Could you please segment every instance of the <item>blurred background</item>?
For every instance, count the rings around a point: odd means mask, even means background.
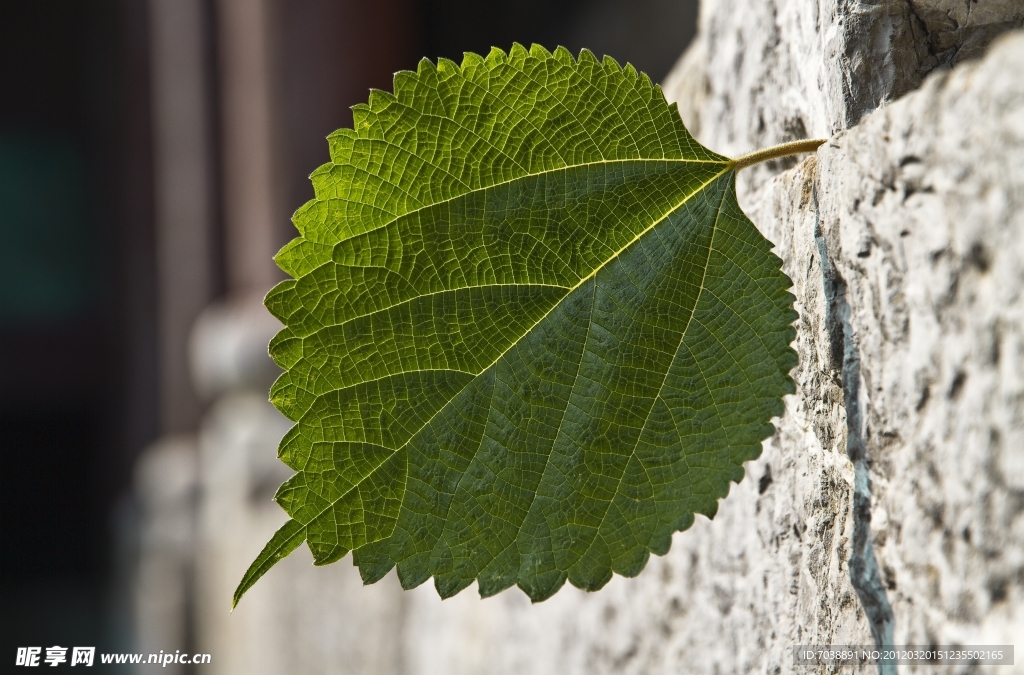
[[[96,646],[98,651],[206,651],[214,656],[203,672],[412,672],[407,657],[374,647],[374,635],[398,632],[409,612],[393,578],[362,594],[348,561],[315,573],[297,552],[256,587],[232,618],[227,615],[232,588],[265,541],[286,517],[269,499],[288,472],[275,458],[276,443],[289,425],[266,404],[266,390],[275,375],[265,348],[277,325],[259,304],[262,296],[281,276],[270,257],[294,235],[288,216],[314,194],[306,176],[328,158],[325,135],[351,123],[350,106],[366,100],[369,87],[390,89],[393,71],[414,68],[420,56],[453,58],[518,41],[609,54],[661,80],[682,53],[696,28],[696,0],[519,0],[515,3],[427,0],[3,0],[0,4],[0,490],[0,634],[5,673],[18,646]],[[342,659],[325,669],[329,654]]]

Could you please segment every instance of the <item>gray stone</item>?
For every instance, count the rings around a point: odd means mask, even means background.
[[[865,119],[818,152],[818,220],[825,245],[846,290],[854,348],[860,353],[862,434],[872,484],[871,537],[895,615],[896,643],[953,644],[1011,644],[1024,634],[1024,336],[1024,77],[1024,34],[1017,33],[1000,42],[986,59],[929,79],[921,90]]]
[[[909,0],[913,31],[916,44],[926,43],[926,50],[918,45],[919,71],[927,71],[944,64],[954,65],[962,60],[979,57],[994,37],[1012,28],[1021,26],[1024,16],[1024,5],[1015,0],[991,0],[980,2],[973,0]]]
[[[980,55],[994,37],[1024,23],[1024,4],[1017,0],[837,0],[822,2],[773,0],[702,0],[698,35],[663,85],[668,98],[679,102],[681,115],[696,138],[715,151],[734,157],[779,143],[806,138],[826,138],[857,123],[864,114],[919,87],[929,71]],[[797,160],[791,157],[751,168],[740,176],[740,195],[753,191],[777,173],[793,166]]]
[[[139,559],[133,579],[133,612],[134,640],[137,650],[148,655],[186,649],[189,643],[187,609],[194,590],[192,586],[196,548],[195,511],[198,484],[197,457],[194,439],[188,436],[167,436],[147,448],[136,465],[134,480],[138,503],[139,518],[138,547]],[[175,675],[186,672],[182,664],[155,665],[145,664],[137,668],[140,673],[166,672]]]
[[[221,394],[239,390],[267,390],[281,371],[268,356],[267,344],[281,328],[281,323],[264,308],[260,297],[251,297],[244,301],[211,305],[204,310],[193,326],[190,338],[190,363],[193,386],[204,398],[211,399]]]

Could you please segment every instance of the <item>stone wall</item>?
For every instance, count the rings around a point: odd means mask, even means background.
[[[1018,1],[886,0],[812,3],[776,0],[704,0],[700,35],[664,86],[697,138],[714,150],[735,156],[778,142],[816,136],[831,138],[813,157],[758,166],[739,175],[741,204],[783,258],[798,301],[796,391],[760,459],[749,464],[712,522],[702,517],[636,579],[615,578],[597,594],[566,587],[536,606],[515,588],[483,601],[470,589],[442,603],[430,584],[402,593],[394,576],[364,588],[349,560],[317,570],[301,548],[259,582],[232,615],[226,615],[231,588],[284,516],[268,499],[286,471],[273,460],[273,448],[287,423],[266,405],[262,380],[225,375],[199,441],[200,502],[195,529],[198,645],[215,656],[214,673],[332,672],[426,674],[701,673],[789,672],[794,644],[932,643],[1005,644],[1024,634],[1024,300],[1024,52],[1024,33],[1010,34],[979,60],[992,37],[1022,23],[1024,8]],[[218,363],[250,343],[213,321],[197,334],[198,362]]]
[[[737,156],[778,143],[805,138],[826,138],[855,124],[866,113],[919,87],[928,73],[979,56],[996,35],[1024,24],[1024,5],[1017,0],[832,0],[825,2],[798,2],[790,0],[702,0],[698,35],[663,85],[670,100],[678,101],[684,122],[699,141],[721,153]],[[760,184],[766,176],[793,165],[796,160],[786,159],[746,172],[746,182]]]
[[[848,306],[846,349],[860,359],[860,396],[845,407],[859,410],[859,433],[871,482],[871,535],[895,619],[897,642],[1007,644],[1024,634],[1024,343],[1024,58],[1024,33],[1000,41],[986,60],[931,77],[920,90],[868,117],[819,152],[815,185],[819,249],[833,261],[832,283],[840,305]],[[775,203],[786,198],[782,189],[772,197]]]

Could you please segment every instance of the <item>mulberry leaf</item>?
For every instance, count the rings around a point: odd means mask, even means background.
[[[293,216],[299,235],[275,259],[292,278],[272,289],[265,304],[285,325],[269,348],[284,372],[270,392],[273,404],[296,424],[281,442],[279,457],[296,472],[275,497],[291,518],[256,559],[236,591],[234,602],[280,558],[305,541],[318,565],[333,563],[351,552],[365,582],[376,582],[395,566],[405,589],[432,578],[441,597],[450,597],[474,582],[485,598],[516,584],[535,602],[548,598],[566,582],[594,591],[616,574],[634,576],[700,513],[712,518],[730,485],[743,477],[743,462],[756,458],[793,384],[788,374],[795,364],[791,285],[769,243],[737,206],[734,161],[699,146],[650,78],[609,58],[515,45],[509,53],[467,54],[461,65],[443,59],[394,76],[394,94],[376,90],[354,110],[354,127],[330,135],[331,162],[311,174],[316,196]]]

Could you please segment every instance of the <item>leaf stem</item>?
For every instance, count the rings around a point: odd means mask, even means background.
[[[733,168],[737,171],[755,164],[781,157],[815,151],[818,147],[827,141],[827,139],[811,139],[786,143],[759,150],[734,160],[733,161]]]

